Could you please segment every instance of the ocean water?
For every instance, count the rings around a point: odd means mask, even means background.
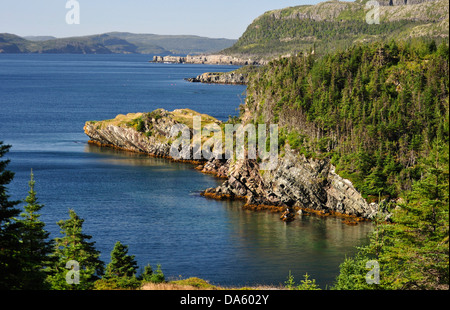
[[[68,218],[68,210],[73,209],[84,221],[84,233],[91,235],[96,247],[102,254],[101,259],[107,264],[115,242],[119,241],[129,246],[129,254],[134,255],[141,269],[149,263],[155,269],[159,263],[167,279],[196,276],[217,284],[228,286],[265,284],[270,285],[284,284],[290,270],[298,283],[306,272],[323,288],[331,286],[345,257],[353,254],[356,246],[364,244],[373,226],[367,223],[349,227],[336,218],[321,219],[313,216],[304,216],[289,224],[280,221],[277,214],[241,210],[242,202],[216,201],[203,198],[198,194],[206,188],[219,185],[222,181],[194,170],[192,165],[89,145],[83,128],[85,121],[108,119],[132,112],[150,112],[157,108],[173,109],[188,108],[225,120],[231,115],[238,115],[238,107],[245,99],[245,86],[189,83],[183,79],[209,71],[231,71],[237,67],[178,64],[156,64],[147,62],[152,56],[144,55],[12,55],[0,54],[0,141],[13,146],[6,157],[12,161],[7,168],[15,173],[14,181],[7,187],[12,198],[20,200],[26,198],[31,169],[34,174],[39,202],[45,205],[40,215],[52,237],[60,237],[58,221]]]

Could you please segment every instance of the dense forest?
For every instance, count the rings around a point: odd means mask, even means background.
[[[309,54],[275,60],[250,77],[244,116],[255,122],[278,123],[282,131],[279,145],[289,142],[290,146],[309,156],[329,156],[342,176],[350,179],[366,198],[382,196],[397,197],[405,191],[411,190],[413,181],[420,179],[422,173],[418,159],[428,156],[434,143],[448,144],[448,89],[449,85],[448,46],[444,43],[436,46],[435,42],[412,43],[392,41],[388,44],[380,43],[358,45],[341,52],[319,57]]]
[[[321,57],[307,53],[293,57],[274,60],[249,77],[246,106],[241,106],[242,121],[258,123],[279,123],[280,129],[279,143],[281,155],[285,144],[307,156],[317,158],[329,157],[336,168],[336,172],[352,181],[356,188],[370,201],[379,201],[394,214],[392,219],[395,224],[379,223],[370,246],[363,249],[357,258],[350,259],[344,264],[336,288],[347,289],[368,288],[364,279],[365,262],[371,257],[384,264],[382,285],[370,287],[393,289],[418,288],[438,288],[448,284],[448,214],[449,87],[449,44],[421,41],[396,41],[356,45],[348,49]]]
[[[272,17],[264,15],[250,28],[245,32],[235,45],[224,50],[225,53],[232,54],[247,54],[257,56],[278,55],[282,55],[286,54],[295,55],[303,51],[315,50],[315,53],[323,54],[338,49],[344,49],[352,45],[355,40],[370,40],[374,37],[381,38],[395,37],[400,35],[405,29],[409,29],[421,24],[420,22],[402,20],[378,25],[373,25],[366,23],[364,19],[358,20],[344,20],[340,22],[330,21],[298,20],[294,19],[284,20],[273,19]]]

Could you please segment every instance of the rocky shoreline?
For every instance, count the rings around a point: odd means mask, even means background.
[[[84,131],[90,138],[90,143],[135,152],[139,152],[152,156],[162,157],[178,161],[189,162],[195,165],[197,170],[224,179],[222,185],[204,190],[202,194],[205,198],[218,199],[241,199],[244,203],[244,208],[254,210],[268,210],[275,212],[282,213],[281,219],[285,221],[293,221],[298,213],[316,214],[320,216],[338,216],[343,218],[347,224],[354,225],[361,221],[372,220],[379,212],[379,206],[373,202],[369,204],[353,186],[351,182],[341,177],[335,173],[335,169],[329,160],[307,158],[290,149],[289,144],[284,147],[284,156],[279,156],[277,165],[274,170],[262,171],[257,160],[248,159],[234,160],[230,159],[192,160],[176,160],[170,156],[170,129],[175,124],[182,122],[199,113],[186,109],[176,110],[172,112],[161,109],[153,112],[119,115],[115,119],[97,122],[93,121],[85,123]],[[219,124],[222,122],[210,117],[209,121]],[[389,219],[389,214],[385,213],[385,219]]]
[[[185,56],[154,56],[151,62],[158,63],[176,63],[181,64],[185,63],[190,64],[198,64],[221,65],[235,65],[239,66],[254,65],[262,65],[267,64],[267,61],[261,60],[249,59],[251,58],[245,59],[237,57],[225,55],[189,55]]]

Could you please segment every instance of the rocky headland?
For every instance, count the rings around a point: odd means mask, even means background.
[[[208,188],[201,194],[207,198],[220,199],[241,199],[245,203],[243,207],[247,209],[258,210],[269,210],[282,213],[281,219],[287,221],[294,220],[298,213],[312,213],[323,216],[333,215],[343,217],[348,224],[355,224],[360,221],[373,219],[379,211],[379,206],[374,203],[368,203],[354,187],[350,181],[343,178],[335,173],[335,169],[328,159],[312,159],[299,154],[286,144],[283,155],[278,157],[276,168],[272,170],[261,170],[259,160],[247,159],[214,159],[186,160],[195,164],[196,169],[204,173],[212,174],[224,179],[224,183],[216,188]],[[90,138],[90,143],[105,147],[111,147],[134,152],[139,152],[154,156],[177,160],[171,157],[170,150],[173,139],[170,132],[173,125],[178,124],[188,125],[191,130],[193,116],[202,115],[202,126],[209,123],[213,123],[219,125],[223,124],[214,118],[188,109],[181,109],[170,112],[163,109],[159,109],[149,113],[139,113],[124,115],[118,115],[115,119],[102,121],[90,121],[85,124],[84,131]],[[385,213],[386,219],[390,216]]]

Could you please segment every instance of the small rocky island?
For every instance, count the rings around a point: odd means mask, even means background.
[[[269,210],[282,213],[281,219],[288,221],[294,220],[296,215],[303,212],[312,213],[324,216],[342,216],[348,224],[355,224],[359,221],[373,219],[380,207],[374,203],[368,203],[354,187],[350,181],[343,178],[335,173],[335,169],[328,159],[317,159],[307,158],[293,150],[287,144],[282,147],[283,156],[279,156],[275,170],[265,171],[260,169],[260,161],[246,158],[241,160],[231,159],[190,160],[200,172],[211,174],[224,179],[224,183],[216,188],[208,188],[201,194],[208,198],[219,199],[240,199],[245,201],[243,208],[257,210]],[[126,115],[118,115],[115,119],[99,121],[90,121],[85,124],[84,131],[90,138],[90,143],[105,147],[111,147],[134,152],[139,152],[154,156],[176,160],[170,156],[170,150],[173,139],[170,132],[173,125],[180,124],[186,125],[192,130],[194,116],[202,116],[202,126],[209,124],[215,124],[224,127],[222,122],[208,115],[202,114],[189,109],[179,109],[171,112],[163,109],[158,109],[149,113],[134,113]]]

